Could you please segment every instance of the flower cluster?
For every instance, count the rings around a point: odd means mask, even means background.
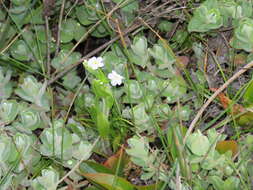
[[[91,58],[87,61],[86,62],[88,67],[89,67],[93,70],[98,70],[96,69],[101,68],[105,65],[104,64],[102,57],[93,57]],[[112,86],[121,85],[123,81],[124,77],[120,75],[114,70],[112,70],[112,72],[107,75],[108,79],[110,79],[110,82]]]

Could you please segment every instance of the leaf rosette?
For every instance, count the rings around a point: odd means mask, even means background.
[[[38,112],[30,108],[31,109],[26,109],[20,112],[20,118],[21,124],[24,125],[22,126],[31,130],[34,130],[41,127],[42,125],[42,121]]]
[[[222,26],[223,24],[223,18],[219,10],[219,8],[217,5],[217,1],[216,1],[210,0],[212,1],[207,1],[204,3],[198,8],[196,10],[194,13],[194,15],[190,21],[188,27],[188,31],[191,32],[206,32],[213,29],[216,29]]]
[[[242,49],[246,51],[251,52],[253,49],[253,19],[248,18],[244,18],[244,19],[240,21],[238,26],[235,30],[233,38],[231,42],[231,44],[234,48],[238,49]]]
[[[14,100],[3,100],[0,105],[0,121],[5,123],[7,124],[13,121],[16,117],[19,111],[19,107],[17,102]]]
[[[46,83],[43,84],[38,82],[37,81],[33,76],[27,76],[24,80],[23,82],[18,89],[15,90],[15,93],[23,99],[35,104],[36,105],[45,109],[45,111],[48,111],[49,109],[49,101],[48,97],[46,93]]]

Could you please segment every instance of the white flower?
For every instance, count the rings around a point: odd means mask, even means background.
[[[93,57],[89,59],[87,63],[87,66],[93,69],[93,70],[97,70],[99,68],[104,66],[104,63],[102,57],[99,57],[95,58],[97,57]]]
[[[118,74],[113,70],[112,72],[108,74],[108,78],[111,80],[111,84],[112,86],[121,85],[122,84],[122,80],[125,78],[123,77],[122,76]]]

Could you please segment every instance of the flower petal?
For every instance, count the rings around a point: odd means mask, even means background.
[[[122,83],[122,81],[124,77],[123,77],[120,75],[115,72],[117,71],[112,70],[112,72],[108,74],[108,77],[111,81],[112,86],[121,85]]]

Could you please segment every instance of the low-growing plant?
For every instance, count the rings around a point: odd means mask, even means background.
[[[205,40],[217,36],[216,32],[230,31],[232,38],[225,44],[231,52],[244,54],[238,58],[246,62],[252,61],[253,28],[252,13],[252,1],[238,0],[214,0],[179,2],[146,1],[126,0],[101,1],[97,0],[78,1],[52,0],[45,1],[13,0],[1,2],[0,11],[0,189],[7,190],[12,189],[61,190],[66,189],[107,190],[163,190],[167,189],[222,190],[235,189],[248,190],[252,189],[253,174],[252,149],[253,138],[251,134],[252,120],[252,80],[242,87],[235,96],[219,94],[220,101],[225,111],[208,123],[200,122],[198,128],[185,139],[187,127],[204,101],[211,94],[207,86],[211,83],[207,74],[209,43]],[[219,125],[207,129],[228,112],[226,123],[240,126],[241,132],[227,131],[228,135],[219,131]],[[219,70],[226,81],[227,68],[218,64]],[[241,98],[241,104],[235,102]],[[195,2],[200,5],[195,8]]]

